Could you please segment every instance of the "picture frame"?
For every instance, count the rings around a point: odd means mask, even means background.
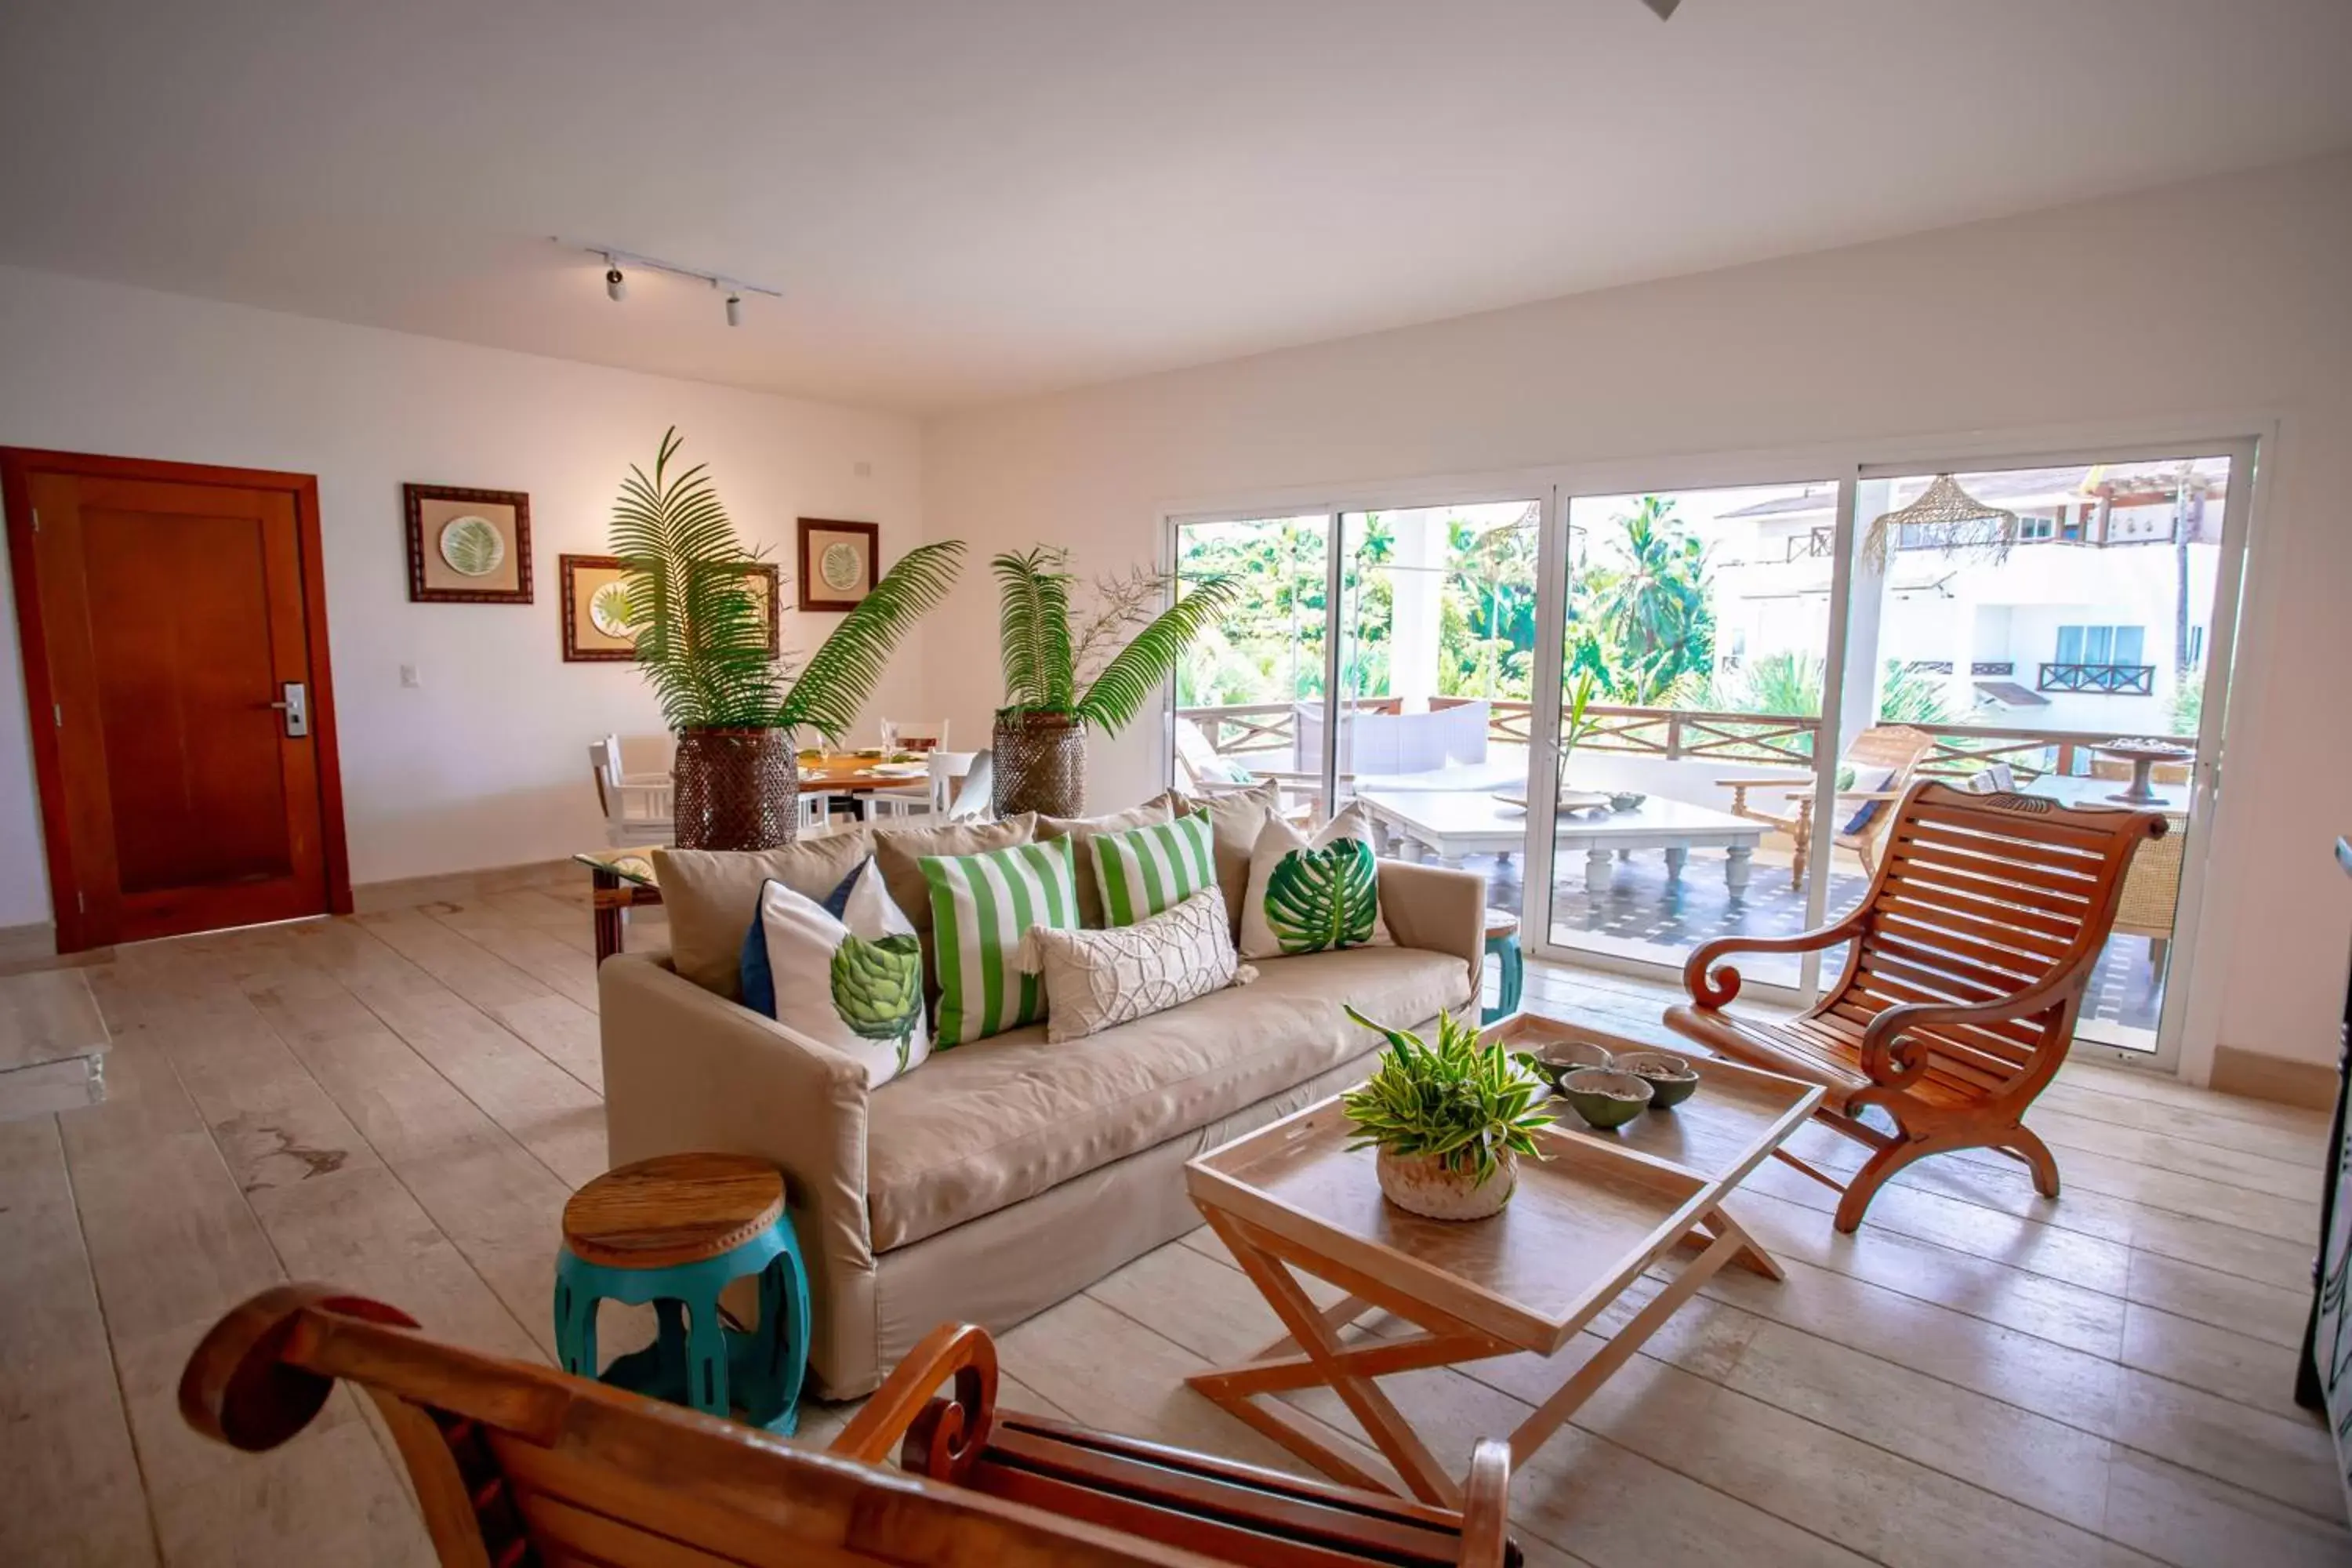
[[[560,554],[562,658],[566,662],[635,662],[634,637],[616,620],[611,590],[617,588],[626,575],[620,559],[613,556]],[[781,583],[779,568],[772,563],[756,563],[747,569],[757,584],[754,592],[764,598],[768,658],[781,658]]]
[[[525,492],[410,483],[403,486],[411,603],[530,604],[533,602],[529,495]]]
[[[797,521],[797,608],[805,611],[845,611],[855,608],[872,590],[878,576],[879,525],[868,522],[802,518]]]

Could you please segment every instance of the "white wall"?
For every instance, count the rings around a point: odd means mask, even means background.
[[[2232,711],[2206,959],[2221,970],[2210,1039],[2314,1061],[2331,1060],[2352,921],[2352,887],[2329,863],[2329,845],[2352,826],[2352,726],[2343,700],[2352,655],[2352,495],[2343,479],[2352,417],[2352,157],[2341,156],[2257,174],[1326,344],[949,417],[927,429],[925,517],[933,532],[971,538],[979,552],[1040,540],[1070,542],[1087,571],[1156,558],[1160,511],[1174,503],[1245,502],[1283,489],[1620,459],[1863,443],[1885,461],[1932,455],[1907,438],[2158,423],[2242,432],[2254,415],[2279,419],[2250,583],[2241,691]],[[1094,799],[1112,806],[1153,786],[1157,741],[1147,727],[1096,752]],[[983,723],[999,690],[992,659],[935,660],[929,691],[960,725]],[[973,581],[930,626],[934,647],[992,647],[993,609],[983,582]]]
[[[793,520],[802,515],[879,521],[886,562],[921,537],[919,430],[912,420],[0,268],[0,444],[307,472],[319,477],[332,662],[352,878],[368,881],[554,858],[603,841],[584,749],[594,734],[657,734],[659,713],[632,666],[561,662],[558,554],[601,553],[614,489],[631,462],[649,464],[665,426],[678,426],[689,458],[709,462],[739,530],[792,572]],[[527,606],[409,604],[401,487],[407,480],[524,490],[531,496],[534,603]],[[48,910],[11,594],[0,626],[0,926],[46,920]],[[919,689],[919,640],[888,675],[866,719],[910,702]],[[811,649],[840,617],[785,611],[784,647]],[[401,663],[421,666],[421,689],[398,686]]]

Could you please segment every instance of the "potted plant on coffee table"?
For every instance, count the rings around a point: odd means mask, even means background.
[[[1441,1016],[1436,1045],[1428,1047],[1416,1035],[1378,1025],[1349,1005],[1348,1016],[1386,1037],[1391,1047],[1365,1083],[1341,1096],[1342,1110],[1359,1131],[1351,1149],[1377,1147],[1376,1174],[1384,1196],[1397,1206],[1424,1216],[1445,1220],[1479,1220],[1499,1212],[1515,1191],[1518,1156],[1543,1157],[1532,1133],[1553,1121],[1543,1085],[1521,1067],[1500,1044],[1481,1044],[1475,1026],[1450,1013]]]
[[[1110,587],[1106,606],[1086,636],[1073,637],[1070,597],[1076,576],[1066,570],[1066,552],[1041,545],[1027,552],[1001,553],[991,562],[1001,588],[1000,639],[1006,689],[993,729],[994,808],[1000,816],[1032,810],[1062,816],[1078,816],[1084,805],[1087,741],[1091,731],[1113,734],[1136,717],[1157,687],[1172,673],[1187,644],[1232,609],[1239,585],[1224,575],[1185,580],[1183,596],[1143,624],[1113,653],[1106,647],[1129,623],[1135,584],[1143,583],[1158,595],[1158,580],[1146,574]],[[1099,670],[1086,680],[1084,646],[1108,652]]]
[[[836,744],[846,735],[903,634],[946,595],[957,576],[963,545],[959,540],[920,545],[904,553],[798,668],[771,653],[769,607],[753,585],[761,557],[739,541],[704,465],[672,472],[681,439],[674,427],[664,437],[650,477],[633,464],[614,509],[609,540],[624,571],[637,658],[677,738],[673,794],[677,842],[684,848],[757,849],[788,842],[796,832],[798,780],[793,735],[806,729]]]

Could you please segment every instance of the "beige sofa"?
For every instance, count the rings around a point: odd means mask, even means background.
[[[1343,1002],[1384,1023],[1432,1028],[1439,1012],[1475,1006],[1483,942],[1484,879],[1465,871],[1382,862],[1380,900],[1397,944],[1261,962],[1258,980],[1076,1042],[1048,1046],[1038,1026],[936,1054],[915,1072],[869,1091],[860,1064],[680,976],[665,955],[624,954],[603,964],[599,987],[610,1157],[614,1163],[693,1149],[754,1153],[782,1166],[813,1289],[812,1383],[820,1397],[864,1395],[934,1325],[955,1319],[1001,1330],[1061,1300],[1198,1223],[1182,1188],[1181,1165],[1192,1156],[1360,1080],[1381,1040],[1342,1015]]]

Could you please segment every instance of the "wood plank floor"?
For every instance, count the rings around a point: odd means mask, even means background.
[[[1913,1167],[1881,1196],[1858,1237],[1831,1230],[1832,1194],[1777,1164],[1749,1182],[1737,1212],[1789,1270],[1779,1285],[1735,1269],[1717,1276],[1518,1476],[1513,1510],[1536,1563],[2316,1564],[2351,1557],[2326,1431],[2290,1399],[2316,1226],[2325,1118],[2089,1064],[2067,1069],[2031,1120],[2060,1154],[2068,1194],[2050,1204],[2002,1157],[1950,1157]],[[567,879],[457,902],[127,948],[87,971],[116,1038],[105,1105],[0,1126],[0,1562],[208,1564],[321,1558],[398,1564],[431,1560],[387,1440],[358,1401],[339,1396],[311,1432],[270,1456],[237,1456],[188,1434],[173,1404],[177,1370],[202,1329],[245,1294],[287,1278],[328,1279],[404,1305],[440,1334],[522,1358],[552,1355],[548,1306],[560,1205],[604,1163],[586,889]],[[1009,1404],[1278,1465],[1283,1452],[1181,1387],[1182,1376],[1271,1339],[1276,1324],[1211,1233],[1197,1230],[1003,1336]],[[1517,1423],[1564,1371],[1520,1357],[1388,1379],[1393,1395],[1450,1459]],[[1663,989],[1533,964],[1528,1005],[1654,1037]],[[1351,1434],[1337,1400],[1300,1396],[1300,1415]],[[1808,1152],[1850,1169],[1850,1147],[1807,1131]],[[646,1331],[625,1314],[604,1327],[607,1348],[625,1349]],[[827,1439],[849,1411],[814,1407],[804,1435]],[[632,939],[659,943],[657,915]]]

